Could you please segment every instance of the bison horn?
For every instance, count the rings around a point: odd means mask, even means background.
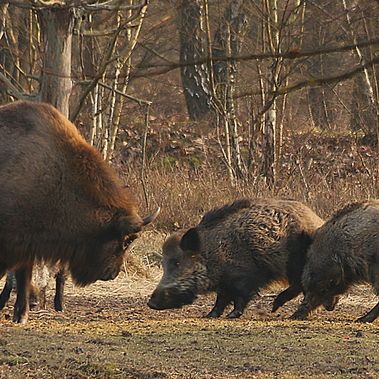
[[[147,225],[154,221],[156,219],[160,212],[160,207],[158,207],[156,211],[152,214],[148,216],[143,219],[143,226]]]

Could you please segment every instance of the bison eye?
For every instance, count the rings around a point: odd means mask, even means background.
[[[135,234],[130,235],[126,236],[122,242],[122,250],[125,251],[129,246],[137,237],[137,235]]]

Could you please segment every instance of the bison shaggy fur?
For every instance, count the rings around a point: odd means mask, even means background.
[[[52,106],[47,104],[20,101],[0,107],[0,277],[8,270],[15,270],[16,274],[18,294],[14,310],[14,322],[25,322],[27,317],[30,281],[34,261],[41,261],[51,264],[61,263],[67,266],[74,281],[82,287],[98,280],[110,280],[116,277],[122,265],[125,247],[153,217],[149,217],[144,220],[139,215],[135,201],[125,190],[113,170],[102,158],[99,152],[87,143],[73,124]]]

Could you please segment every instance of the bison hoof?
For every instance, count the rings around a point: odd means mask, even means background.
[[[27,323],[28,319],[28,314],[21,314],[23,315],[14,314],[13,318],[13,322],[17,323],[22,324],[22,325]]]

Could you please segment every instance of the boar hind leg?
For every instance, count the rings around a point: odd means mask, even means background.
[[[372,322],[379,316],[379,301],[367,314],[357,319],[357,322],[367,323]]]
[[[27,322],[29,311],[29,299],[31,282],[32,272],[32,265],[28,265],[21,269],[18,269],[15,274],[16,278],[17,292],[17,296],[14,308],[13,321],[17,323],[25,324]]]
[[[298,296],[302,291],[302,289],[300,286],[292,285],[280,293],[275,299],[273,303],[272,312],[274,312],[282,306],[287,302]]]
[[[231,296],[228,293],[224,292],[218,292],[215,304],[211,311],[208,313],[206,317],[211,318],[217,318],[221,316],[225,309],[230,303],[232,300]]]

